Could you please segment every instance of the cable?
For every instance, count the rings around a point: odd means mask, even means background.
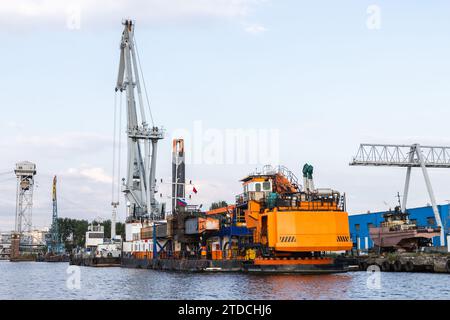
[[[114,115],[113,136],[113,155],[112,176],[112,188],[111,199],[111,203],[113,203],[115,199],[114,190],[115,192],[115,185],[114,187],[115,181],[115,175],[116,171],[115,167],[116,163],[116,143],[117,127],[116,129],[117,123],[117,92],[116,90],[114,97]]]
[[[133,33],[133,38],[136,49],[138,64],[142,79],[142,81],[146,98],[147,103],[149,112],[153,127],[155,126],[153,115],[151,109],[150,103],[146,87],[145,80],[141,65],[140,59],[139,52],[135,36]]]
[[[120,179],[121,159],[121,148],[122,120],[122,111],[123,107],[122,102],[122,94],[120,95],[119,114],[119,127],[118,138],[119,142],[118,151],[118,163],[117,186],[117,202],[119,202],[120,188]]]

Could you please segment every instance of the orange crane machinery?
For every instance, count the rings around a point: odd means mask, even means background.
[[[327,252],[351,250],[352,246],[349,231],[348,215],[345,209],[345,196],[331,189],[310,189],[306,192],[301,191],[296,178],[294,174],[284,167],[273,168],[267,165],[261,172],[251,174],[242,180],[244,193],[236,197],[236,214],[245,216],[246,227],[253,231],[253,247],[246,255],[253,258],[247,267],[251,271],[279,271],[284,269],[290,272],[333,272],[346,271],[343,265],[339,265],[334,259],[325,257]]]

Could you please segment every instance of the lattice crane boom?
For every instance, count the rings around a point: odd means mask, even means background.
[[[421,167],[421,162],[417,153],[412,150],[412,146],[420,146],[417,144],[413,145],[365,144],[361,144],[357,154],[349,165],[360,165],[408,167]],[[423,161],[427,168],[450,168],[450,147],[436,146],[421,146]]]

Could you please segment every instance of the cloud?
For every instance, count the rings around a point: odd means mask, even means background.
[[[112,182],[112,177],[106,173],[104,169],[100,167],[83,167],[85,168],[78,169],[74,168],[70,168],[66,171],[69,176],[76,177],[81,177],[89,179],[95,182],[98,182],[107,184],[111,184]],[[86,192],[86,189],[83,189],[84,192]]]
[[[267,29],[263,26],[259,24],[249,24],[244,27],[245,32],[252,34],[259,34],[267,31]]]
[[[22,129],[26,126],[22,123],[19,123],[15,121],[9,121],[4,124],[9,128],[14,129]]]
[[[16,0],[14,1],[4,1],[0,7],[0,25],[6,25],[20,27],[43,25],[67,26],[71,20],[79,20],[83,23],[116,23],[122,19],[131,17],[142,24],[151,22],[174,21],[204,18],[217,18],[224,19],[246,17],[254,6],[267,0],[138,0],[119,0],[115,1],[107,0],[70,0],[66,1],[56,0]]]

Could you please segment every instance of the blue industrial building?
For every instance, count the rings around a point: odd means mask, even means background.
[[[386,212],[377,212],[375,213],[367,213],[363,214],[349,215],[350,233],[355,249],[362,250],[366,250],[373,247],[373,242],[370,238],[369,233],[369,226],[378,227],[383,221],[383,214]],[[409,216],[410,220],[420,226],[436,227],[436,223],[432,207],[427,205],[427,207],[423,207],[408,209]],[[447,243],[449,241],[450,230],[450,205],[437,205],[445,232],[445,237]],[[433,237],[433,246],[440,246],[440,237]],[[442,245],[448,245],[446,243]]]

